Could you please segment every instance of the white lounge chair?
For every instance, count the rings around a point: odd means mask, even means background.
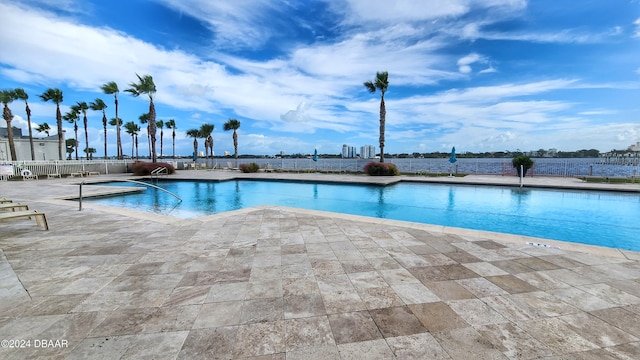
[[[30,170],[26,169],[25,169],[21,171],[22,180],[38,180],[38,179],[37,175],[34,175]]]
[[[35,210],[23,210],[25,211],[1,212],[0,213],[0,221],[26,217],[28,218],[35,217],[38,226],[43,226],[47,230],[49,229],[47,220],[46,215]]]

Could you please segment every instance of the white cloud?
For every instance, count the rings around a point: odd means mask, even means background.
[[[310,118],[307,112],[311,105],[303,101],[297,106],[296,110],[289,110],[286,114],[281,115],[281,119],[287,122],[297,122],[295,123],[304,122],[309,122]]]
[[[426,1],[418,2],[410,0],[396,0],[391,2],[383,0],[345,0],[343,1],[333,1],[332,5],[335,12],[346,12],[346,22],[359,24],[374,23],[389,23],[423,21],[437,21],[443,19],[456,18],[464,15],[475,9],[492,9],[495,14],[505,11],[515,11],[526,7],[526,0],[459,0],[437,1]]]
[[[245,0],[241,1],[231,0],[156,0],[170,8],[193,17],[209,25],[211,29],[213,39],[217,47],[228,48],[255,48],[263,44],[273,35],[268,25],[275,18],[287,13],[286,9],[291,6],[285,2],[262,0]]]
[[[395,22],[399,20],[406,21],[435,19],[440,17],[459,16],[465,13],[469,10],[469,1],[465,0],[433,1],[422,2],[418,3],[410,0],[398,0],[391,2],[383,0],[346,0],[353,21],[362,22],[372,21]]]
[[[489,73],[493,73],[497,72],[497,68],[496,70],[493,66],[489,66],[489,67],[478,72],[481,74]]]
[[[483,57],[476,53],[472,53],[462,58],[457,61],[458,68],[461,73],[466,74],[470,73],[472,71],[471,64],[478,62],[485,63],[486,61]]]
[[[23,3],[33,3],[43,5],[46,7],[59,10],[70,13],[83,13],[83,7],[79,2],[79,0],[23,0]]]
[[[617,134],[616,138],[621,142],[625,141],[629,142],[633,141],[637,141],[638,138],[640,138],[640,128],[636,127],[637,128],[631,128],[622,130],[621,132]]]
[[[484,102],[488,102],[506,98],[511,98],[521,96],[527,96],[556,90],[569,89],[577,86],[578,79],[558,79],[556,80],[550,80],[527,83],[515,84],[504,84],[492,86],[474,87],[462,90],[458,89],[454,89],[446,91],[431,98],[429,102],[447,102],[455,100],[459,101]]]

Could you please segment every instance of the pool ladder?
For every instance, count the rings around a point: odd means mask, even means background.
[[[150,172],[150,173],[152,180],[154,177],[158,178],[162,175],[163,175],[167,176],[169,173],[167,168],[165,167],[158,167]]]

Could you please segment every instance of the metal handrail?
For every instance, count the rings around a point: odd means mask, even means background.
[[[156,175],[161,175],[159,174],[164,173],[168,174],[168,169],[165,167],[159,167],[150,172],[151,176]]]
[[[112,180],[115,181],[130,182],[139,184],[152,187],[163,191],[173,196],[179,200],[181,202],[183,201],[180,197],[173,193],[165,189],[155,185],[142,182],[133,180]],[[82,211],[82,188],[85,183],[86,180],[83,180],[79,185],[79,211]]]

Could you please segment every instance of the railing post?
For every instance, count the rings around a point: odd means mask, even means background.
[[[84,179],[79,185],[79,211],[82,211],[82,190],[84,182]]]
[[[524,169],[524,166],[522,165],[520,165],[520,187],[523,187]]]

